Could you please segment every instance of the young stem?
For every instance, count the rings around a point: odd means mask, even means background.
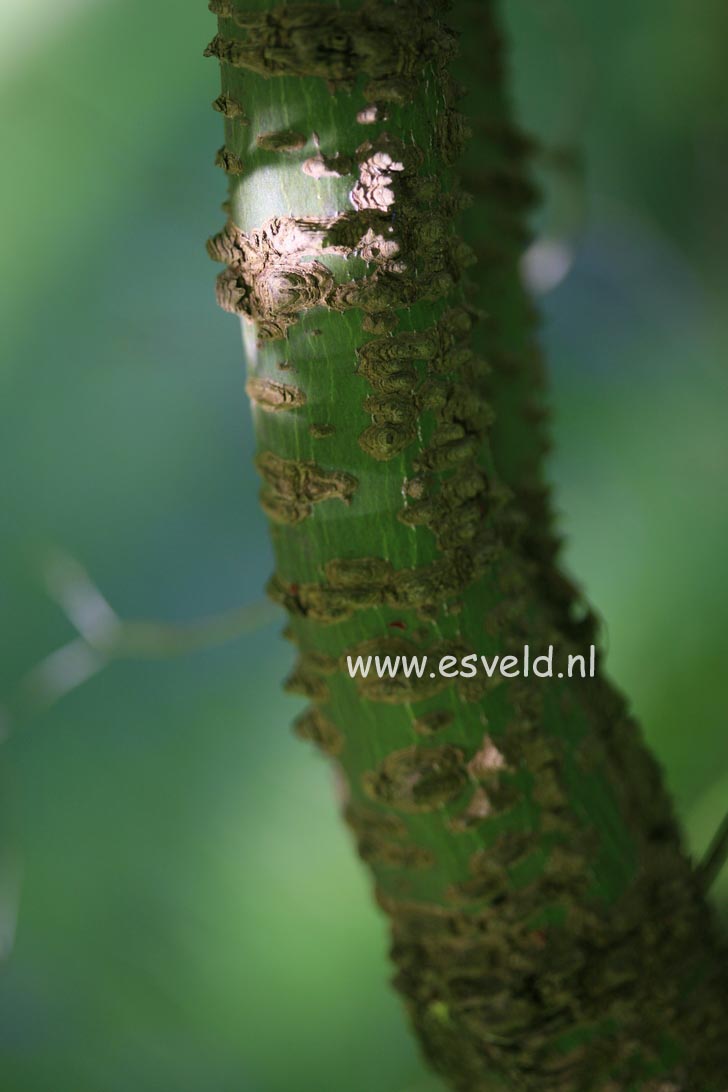
[[[491,242],[483,248],[474,230],[489,320],[480,318],[468,271],[473,255],[456,230],[465,201],[455,166],[469,135],[449,68],[458,47],[439,0],[292,5],[214,0],[220,30],[207,51],[221,60],[225,143],[217,159],[230,176],[229,222],[210,243],[211,255],[226,264],[217,286],[221,305],[241,316],[265,507],[270,519],[277,566],[270,593],[287,608],[300,659],[287,686],[312,701],[296,729],[336,759],[346,791],[345,814],[392,926],[397,982],[429,1060],[453,1087],[471,1092],[509,1088],[568,1092],[645,1087],[650,1078],[717,1092],[728,1066],[723,956],[654,765],[619,699],[601,679],[519,677],[453,674],[452,664],[473,653],[500,657],[553,648],[557,674],[581,634],[569,620],[571,593],[553,597],[550,566],[533,563],[549,533],[545,507],[526,500],[542,442],[518,409],[526,383],[519,370],[532,340],[530,310],[516,281],[524,189],[516,182],[514,199],[503,177],[520,178],[520,143],[509,138],[497,35],[481,37],[482,119],[470,163],[485,165],[477,203]],[[430,661],[423,675],[351,677],[346,657],[426,655]],[[496,395],[495,424],[486,361],[495,344],[497,358],[516,360],[519,379]],[[450,676],[436,669],[446,655]]]

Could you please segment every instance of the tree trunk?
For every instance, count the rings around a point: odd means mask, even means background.
[[[559,678],[570,653],[588,655],[593,625],[559,568],[541,475],[540,374],[531,310],[517,275],[532,192],[523,166],[528,146],[512,127],[504,95],[501,50],[490,3],[462,0],[449,15],[440,0],[291,5],[213,0],[220,30],[207,51],[221,60],[225,144],[216,159],[230,176],[229,221],[208,247],[226,267],[217,284],[220,304],[241,317],[265,510],[270,518],[277,566],[269,591],[287,610],[300,659],[286,687],[312,702],[295,727],[335,759],[346,791],[345,814],[392,926],[395,976],[428,1059],[452,1087],[470,1092],[511,1089],[545,1092],[659,1088],[720,1092],[728,1075],[726,962],[656,768],[622,702],[603,678]],[[524,643],[537,655],[554,646],[554,678],[521,675],[456,672],[465,655],[521,656]],[[346,656],[429,656],[423,677],[350,677]],[[466,123],[454,75],[469,82]],[[461,188],[459,159],[475,202]]]

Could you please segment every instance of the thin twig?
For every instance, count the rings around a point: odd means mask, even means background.
[[[703,889],[707,891],[712,887],[728,857],[728,816],[727,814],[713,838],[706,853],[698,867],[698,873],[700,877]]]
[[[8,734],[10,725],[16,716],[36,713],[53,705],[62,697],[101,671],[113,660],[128,659],[150,660],[172,658],[221,645],[269,624],[279,613],[273,604],[263,600],[188,623],[166,623],[153,620],[124,620],[119,618],[81,565],[73,558],[56,551],[46,562],[43,573],[46,589],[49,595],[60,607],[79,634],[76,638],[47,655],[21,678],[14,696],[4,709],[0,707],[0,739]]]

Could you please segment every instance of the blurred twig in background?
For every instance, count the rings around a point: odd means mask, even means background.
[[[167,623],[154,620],[123,620],[117,615],[81,564],[70,556],[56,549],[48,558],[43,568],[43,579],[48,594],[59,606],[78,633],[77,637],[52,652],[29,670],[20,681],[17,690],[5,707],[0,706],[0,732],[6,737],[16,717],[31,715],[51,706],[62,697],[98,673],[112,661],[122,659],[165,659],[185,655],[224,644],[267,625],[277,616],[278,610],[272,603],[262,600],[188,623]]]
[[[16,852],[9,844],[0,846],[0,963],[8,959],[14,946],[22,882],[22,865]]]

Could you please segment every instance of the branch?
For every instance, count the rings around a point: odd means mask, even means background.
[[[543,370],[535,345],[535,319],[518,274],[533,190],[524,172],[525,145],[512,128],[504,90],[501,44],[489,3],[457,3],[453,15],[477,56],[462,66],[462,79],[482,78],[466,180],[477,184],[476,203],[460,222],[466,202],[455,166],[469,138],[450,67],[458,46],[438,0],[290,5],[212,0],[220,28],[206,52],[221,61],[225,142],[215,160],[229,175],[228,224],[209,242],[209,254],[225,266],[217,281],[220,305],[241,318],[258,446],[257,462],[277,560],[270,594],[287,609],[300,660],[286,686],[312,701],[296,728],[337,760],[347,792],[346,815],[392,927],[397,981],[428,1059],[453,1087],[468,1092],[596,1092],[647,1089],[649,1080],[716,1092],[727,1070],[725,958],[680,837],[659,772],[622,700],[603,677],[587,681],[395,675],[352,679],[346,657],[508,655],[528,644],[563,656],[583,652],[594,632],[594,618],[561,572],[541,467]],[[475,290],[469,276],[473,247],[480,261]]]

